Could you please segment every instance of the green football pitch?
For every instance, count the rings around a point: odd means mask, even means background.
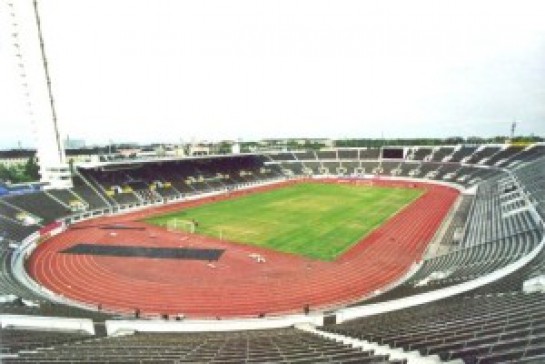
[[[326,261],[332,261],[397,212],[422,194],[424,190],[412,188],[400,188],[319,183],[301,183],[282,188],[211,203],[192,208],[184,209],[174,213],[152,217],[147,222],[173,229],[192,230],[192,221],[198,221],[195,233],[241,243],[255,245]]]

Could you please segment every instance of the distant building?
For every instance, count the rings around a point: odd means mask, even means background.
[[[210,151],[210,146],[202,144],[194,144],[196,145],[191,145],[189,148],[189,155],[192,156],[207,155],[211,154]]]
[[[69,162],[75,164],[82,163],[97,162],[100,160],[100,156],[104,151],[98,148],[82,148],[78,149],[66,149],[66,157]]]
[[[183,147],[184,146],[175,145],[171,145],[166,147],[165,154],[166,156],[170,156],[181,157],[185,156],[185,151]]]
[[[67,149],[84,149],[86,145],[85,140],[81,139],[71,139],[68,137],[67,137],[64,143],[64,148]]]
[[[291,139],[264,139],[257,142],[256,145],[251,148],[252,151],[277,151],[300,150],[304,149],[331,148],[335,146],[335,143],[333,139],[321,138],[295,138]]]
[[[0,165],[7,167],[11,167],[26,164],[31,157],[36,158],[36,150],[26,149],[15,149],[13,150],[6,150],[0,151]]]

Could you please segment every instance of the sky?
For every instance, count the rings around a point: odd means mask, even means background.
[[[89,144],[115,142],[173,142],[203,140],[280,138],[291,137],[344,138],[485,136],[508,135],[512,121],[517,121],[517,135],[545,135],[545,2],[536,0],[497,1],[459,0],[455,1],[247,0],[42,0],[38,2],[61,135],[83,140]],[[8,0],[0,0],[0,148],[35,146],[35,128],[30,120],[12,44]],[[28,48],[39,46],[33,34],[21,39]],[[17,15],[17,23],[34,22],[32,16],[25,12]]]

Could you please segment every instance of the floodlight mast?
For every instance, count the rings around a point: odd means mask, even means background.
[[[47,86],[49,101],[51,109],[53,129],[56,143],[58,156],[60,161],[65,161],[65,156],[61,142],[58,127],[56,110],[52,91],[51,86],[51,80],[48,67],[47,60],[41,26],[40,16],[39,16],[37,0],[33,0],[33,6],[38,34],[39,41],[42,58],[42,62],[44,70]]]
[[[511,134],[510,136],[511,142],[514,138],[515,132],[517,124],[517,121],[514,121],[511,125]]]
[[[67,163],[58,124],[51,84],[38,8],[37,0],[7,0],[12,21],[15,55],[22,83],[24,97],[26,101],[27,110],[36,138],[36,146],[38,163],[40,168],[40,178],[46,188],[68,188],[72,186],[72,181],[69,167]]]
[[[43,68],[43,75],[41,75],[41,83],[45,79],[46,86],[45,95],[37,95],[48,98],[48,107],[44,105],[43,120],[37,120],[37,125],[43,126],[38,128],[38,137],[41,141],[38,146],[38,158],[40,169],[41,181],[46,183],[46,188],[67,188],[72,187],[72,181],[69,166],[66,160],[66,156],[60,135],[53,93],[45,49],[45,46],[37,0],[32,1],[40,50],[41,61]]]

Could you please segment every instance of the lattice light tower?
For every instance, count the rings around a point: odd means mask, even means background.
[[[515,132],[517,125],[517,121],[514,121],[511,125],[511,131],[510,135],[511,141],[513,140],[515,136]]]
[[[72,179],[63,146],[58,124],[42,32],[37,0],[6,0],[11,17],[13,33],[13,44],[26,99],[28,114],[31,120],[36,138],[36,145],[38,161],[40,168],[41,181],[46,183],[46,188],[68,188],[72,186]]]

